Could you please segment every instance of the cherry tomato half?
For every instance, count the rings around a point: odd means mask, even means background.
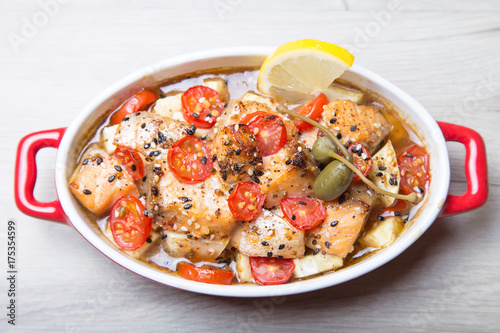
[[[217,118],[223,111],[225,104],[221,99],[221,96],[219,92],[208,87],[199,85],[189,88],[182,96],[183,116],[185,120],[199,128],[208,129],[214,126]]]
[[[295,268],[295,265],[292,259],[284,259],[261,257],[250,257],[249,259],[252,275],[256,282],[262,285],[276,285],[285,283],[289,280]]]
[[[383,209],[379,214],[379,216],[381,216],[385,218],[389,217],[406,215],[407,211],[407,206],[408,206],[406,201],[397,199],[394,204],[390,206]]]
[[[114,240],[121,249],[133,251],[137,249],[143,245],[149,236],[151,231],[152,219],[144,214],[145,208],[140,200],[132,196],[124,196],[117,200],[115,204],[113,205],[110,216],[110,227]]]
[[[214,269],[202,267],[197,267],[193,265],[187,263],[181,262],[178,269],[180,276],[186,279],[201,282],[213,284],[222,284],[227,285],[231,284],[233,277],[233,272],[214,268]]]
[[[369,153],[365,147],[361,144],[355,142],[349,146],[348,150],[353,157],[353,164],[366,176],[374,165],[374,163]],[[355,173],[352,182],[360,181],[360,179]]]
[[[305,197],[287,197],[280,200],[280,205],[284,215],[288,222],[298,229],[307,230],[315,227],[321,223],[326,216],[326,210],[322,205],[320,201],[316,199]]]
[[[328,104],[328,100],[325,95],[320,93],[318,96],[311,101],[299,107],[294,110],[295,112],[305,116],[313,120],[317,120],[322,114],[324,110],[324,106]],[[299,119],[294,119],[294,122],[299,131],[304,132],[309,130],[313,128],[314,126]]]
[[[206,179],[210,174],[213,165],[208,146],[201,140],[193,136],[186,136],[174,143],[168,151],[167,160],[170,170],[177,179],[182,182],[192,184],[200,182]]]
[[[123,104],[121,108],[112,115],[110,119],[111,124],[114,125],[120,123],[122,119],[128,115],[142,110],[149,105],[158,99],[158,95],[150,90],[142,90],[134,95]]]
[[[286,128],[281,117],[261,111],[259,111],[246,115],[240,122],[249,126],[251,132],[253,133],[257,140],[258,146],[262,156],[268,156],[274,154],[283,147],[287,139],[287,135]]]
[[[429,171],[429,154],[419,146],[415,145],[405,151],[399,156],[398,161],[401,176],[400,187],[407,195],[413,192],[424,193],[430,178]]]
[[[132,177],[136,181],[144,177],[144,166],[143,161],[138,152],[135,150],[125,146],[118,146],[113,154],[113,156],[117,158],[125,169]]]
[[[261,188],[258,184],[250,182],[239,182],[228,197],[228,205],[231,212],[236,219],[247,221],[254,219],[260,212],[264,203],[266,195],[262,193]]]

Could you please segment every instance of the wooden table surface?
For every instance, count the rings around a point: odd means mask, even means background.
[[[343,0],[303,1],[228,0],[148,1],[91,0],[87,1],[50,0],[32,1],[5,0],[0,2],[0,90],[2,114],[0,142],[2,148],[0,209],[1,215],[0,332],[115,331],[158,331],[263,332],[268,331],[301,332],[305,331],[372,332],[498,332],[500,325],[500,176],[499,134],[500,114],[500,2],[491,0],[465,1],[380,1]],[[489,153],[490,197],[488,203],[476,211],[439,220],[408,250],[386,265],[360,278],[331,288],[283,298],[278,305],[270,299],[243,299],[206,296],[170,288],[140,277],[112,263],[69,227],[25,216],[16,209],[13,198],[13,174],[16,146],[22,135],[39,130],[68,126],[87,102],[115,81],[135,70],[168,57],[194,51],[227,46],[256,45],[274,46],[300,38],[316,38],[346,46],[356,57],[356,63],[371,69],[393,82],[421,102],[436,119],[468,126],[480,132],[485,139]],[[15,328],[7,324],[6,235],[9,218],[17,222],[17,315]],[[52,176],[55,150],[47,148],[38,155],[39,173],[36,194],[40,200],[52,200],[55,196]],[[452,194],[465,190],[464,149],[458,144],[449,144],[452,167]]]

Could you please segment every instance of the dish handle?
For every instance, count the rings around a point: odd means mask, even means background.
[[[437,121],[446,141],[453,141],[458,142],[464,145],[466,150],[465,163],[465,171],[467,182],[467,190],[461,195],[448,195],[440,214],[440,217],[448,216],[463,213],[479,207],[487,201],[488,195],[488,178],[487,169],[486,150],[484,142],[479,133],[469,128],[458,125]]]
[[[49,147],[58,148],[66,128],[60,128],[58,129],[47,130],[29,134],[22,138],[18,146],[17,152],[15,172],[15,199],[17,207],[25,214],[36,218],[50,220],[63,223],[66,223],[66,217],[60,203],[57,199],[51,202],[40,202],[34,198],[34,189],[37,177],[36,155],[39,150]]]

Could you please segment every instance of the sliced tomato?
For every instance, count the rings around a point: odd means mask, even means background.
[[[181,262],[179,265],[178,269],[180,276],[186,279],[201,282],[213,284],[222,284],[227,285],[231,284],[233,277],[233,272],[216,268],[208,268],[208,265],[203,265],[206,267],[198,267],[187,263]]]
[[[201,140],[193,136],[186,136],[174,143],[167,153],[167,161],[170,169],[173,174],[179,181],[192,184],[200,182],[206,179],[210,175],[213,164],[208,146]]]
[[[398,161],[401,176],[400,187],[405,193],[409,194],[413,192],[420,193],[424,193],[427,188],[430,179],[429,170],[429,154],[419,146],[415,145],[405,151],[399,156]]]
[[[321,223],[326,216],[326,210],[319,200],[306,197],[287,197],[280,200],[280,205],[283,213],[288,222],[298,229],[307,230],[315,227]]]
[[[149,105],[158,99],[158,95],[152,91],[144,89],[133,96],[124,103],[118,111],[117,111],[111,116],[110,121],[113,125],[120,123],[122,119],[126,117],[130,114],[143,110]]]
[[[371,156],[367,150],[362,144],[355,142],[349,146],[348,150],[353,157],[353,164],[366,176],[374,165],[374,163]],[[360,178],[355,174],[353,177],[352,182],[360,181]]]
[[[294,110],[295,112],[305,116],[313,120],[317,120],[322,114],[324,110],[324,106],[328,104],[328,100],[325,95],[320,93],[318,96],[311,101],[299,107]],[[304,132],[309,130],[313,128],[314,126],[306,122],[296,118],[294,122],[299,131]]]
[[[264,203],[266,195],[262,193],[261,188],[258,184],[250,182],[239,182],[228,197],[228,205],[231,212],[236,219],[247,221],[254,219],[260,212]]]
[[[182,96],[183,116],[185,120],[199,128],[206,129],[213,127],[217,119],[221,114],[226,104],[221,100],[221,96],[219,92],[208,87],[199,85],[189,88]]]
[[[292,259],[284,259],[261,257],[250,257],[249,259],[252,275],[256,282],[262,285],[276,285],[286,283],[290,278],[295,268],[295,265]]]
[[[379,216],[386,218],[388,217],[399,216],[405,215],[407,212],[407,208],[408,206],[406,201],[397,199],[394,204],[390,206],[383,209],[379,214]]]
[[[117,200],[115,204],[113,205],[110,216],[110,228],[114,239],[118,246],[125,250],[133,251],[141,247],[145,242],[149,236],[151,231],[152,219],[144,214],[145,208],[140,200],[132,196],[124,196]]]
[[[241,120],[241,123],[249,126],[251,132],[253,133],[257,140],[258,146],[262,156],[268,156],[274,154],[283,147],[287,139],[287,135],[286,128],[281,117],[261,111],[258,111],[247,115]]]
[[[125,169],[132,177],[136,181],[144,177],[144,166],[143,161],[138,152],[131,148],[124,146],[118,146],[113,154],[113,156],[117,158]]]

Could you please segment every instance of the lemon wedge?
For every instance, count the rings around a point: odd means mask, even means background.
[[[303,39],[282,44],[275,52],[266,58],[259,72],[258,81],[258,89],[263,93],[284,99],[292,103],[303,103],[312,99],[319,93],[323,91],[348,68],[352,66],[355,57],[345,49],[337,45],[313,39]]]

